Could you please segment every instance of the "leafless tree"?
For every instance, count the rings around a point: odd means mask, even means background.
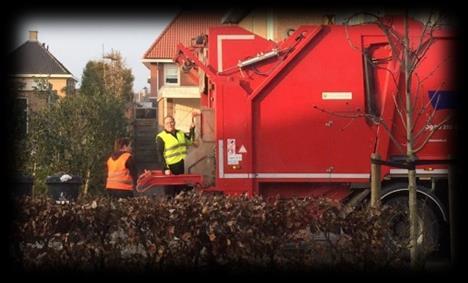
[[[395,109],[399,118],[386,121],[380,113],[338,113],[325,109],[315,108],[331,115],[353,119],[360,118],[369,119],[372,123],[381,127],[389,136],[391,141],[406,158],[407,164],[414,164],[418,153],[425,147],[433,135],[443,127],[449,127],[449,123],[453,118],[453,114],[448,114],[443,117],[436,114],[440,101],[439,91],[448,86],[449,82],[441,81],[438,88],[427,102],[422,102],[422,96],[421,89],[425,81],[429,80],[442,67],[447,65],[449,61],[453,60],[451,54],[443,54],[444,58],[437,58],[438,63],[428,72],[420,75],[418,67],[425,61],[431,46],[436,42],[436,34],[441,27],[443,16],[437,12],[432,12],[426,15],[420,34],[415,38],[413,33],[410,38],[408,28],[408,14],[406,10],[400,17],[403,22],[403,28],[396,27],[393,17],[382,17],[372,13],[362,12],[351,15],[345,23],[346,36],[350,47],[362,53],[364,59],[375,68],[389,73],[395,86],[395,90],[392,96]],[[350,22],[357,17],[364,17],[371,23],[377,25],[387,38],[391,53],[390,58],[373,58],[367,54],[365,50],[352,40],[349,34]],[[414,166],[408,170],[410,240],[409,244],[411,264],[415,268],[421,261],[420,256],[423,252],[418,241],[418,218],[416,184],[416,171]],[[401,123],[406,132],[405,139],[398,139],[395,132],[391,130],[396,123]]]

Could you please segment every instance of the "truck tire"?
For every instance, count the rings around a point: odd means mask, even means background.
[[[383,207],[389,207],[395,211],[388,221],[392,232],[388,237],[389,248],[396,249],[400,248],[406,255],[408,249],[402,247],[409,245],[409,223],[408,216],[409,212],[407,183],[399,183],[386,187],[382,192],[381,202]],[[421,245],[424,255],[428,255],[433,254],[439,250],[440,244],[440,233],[443,221],[443,217],[441,217],[438,204],[434,203],[435,196],[431,195],[425,187],[417,186],[418,214],[418,235],[417,242]]]

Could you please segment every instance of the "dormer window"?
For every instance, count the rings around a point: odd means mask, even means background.
[[[179,85],[180,77],[180,75],[178,67],[176,64],[165,64],[164,67],[164,80],[166,85]]]

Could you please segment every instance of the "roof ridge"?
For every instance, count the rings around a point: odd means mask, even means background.
[[[162,38],[168,31],[171,26],[175,23],[176,19],[180,17],[182,13],[182,11],[179,11],[177,14],[165,28],[163,31],[150,46],[144,54],[143,59],[146,59],[149,55],[149,54],[152,50],[159,42]]]
[[[58,59],[47,49],[49,48],[45,48],[44,45],[40,44],[41,48],[56,62],[63,71],[73,76],[73,75]]]

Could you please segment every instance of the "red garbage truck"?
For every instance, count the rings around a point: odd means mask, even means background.
[[[203,191],[281,197],[320,196],[355,205],[369,198],[370,189],[371,154],[376,153],[380,155],[382,188],[381,197],[382,202],[408,203],[407,172],[412,165],[416,169],[418,198],[425,203],[423,217],[433,238],[438,238],[438,230],[448,218],[444,203],[447,193],[448,162],[454,155],[456,93],[453,69],[455,36],[453,31],[441,28],[429,28],[418,21],[409,19],[407,26],[409,46],[407,51],[413,56],[408,62],[412,77],[411,82],[405,80],[404,63],[404,45],[398,40],[405,37],[404,19],[392,18],[377,24],[312,26],[306,25],[299,27],[287,38],[279,42],[271,41],[237,26],[222,26],[210,28],[207,34],[198,36],[190,46],[179,45],[176,61],[184,72],[191,72],[199,78],[201,111],[198,144],[189,153],[188,176],[179,175],[177,184],[184,183],[184,178]],[[415,161],[410,163],[406,158],[407,131],[406,126],[405,89],[408,89],[413,106],[413,129]],[[170,177],[148,175],[142,182],[157,185],[171,184]],[[195,185],[193,176],[200,176]]]

